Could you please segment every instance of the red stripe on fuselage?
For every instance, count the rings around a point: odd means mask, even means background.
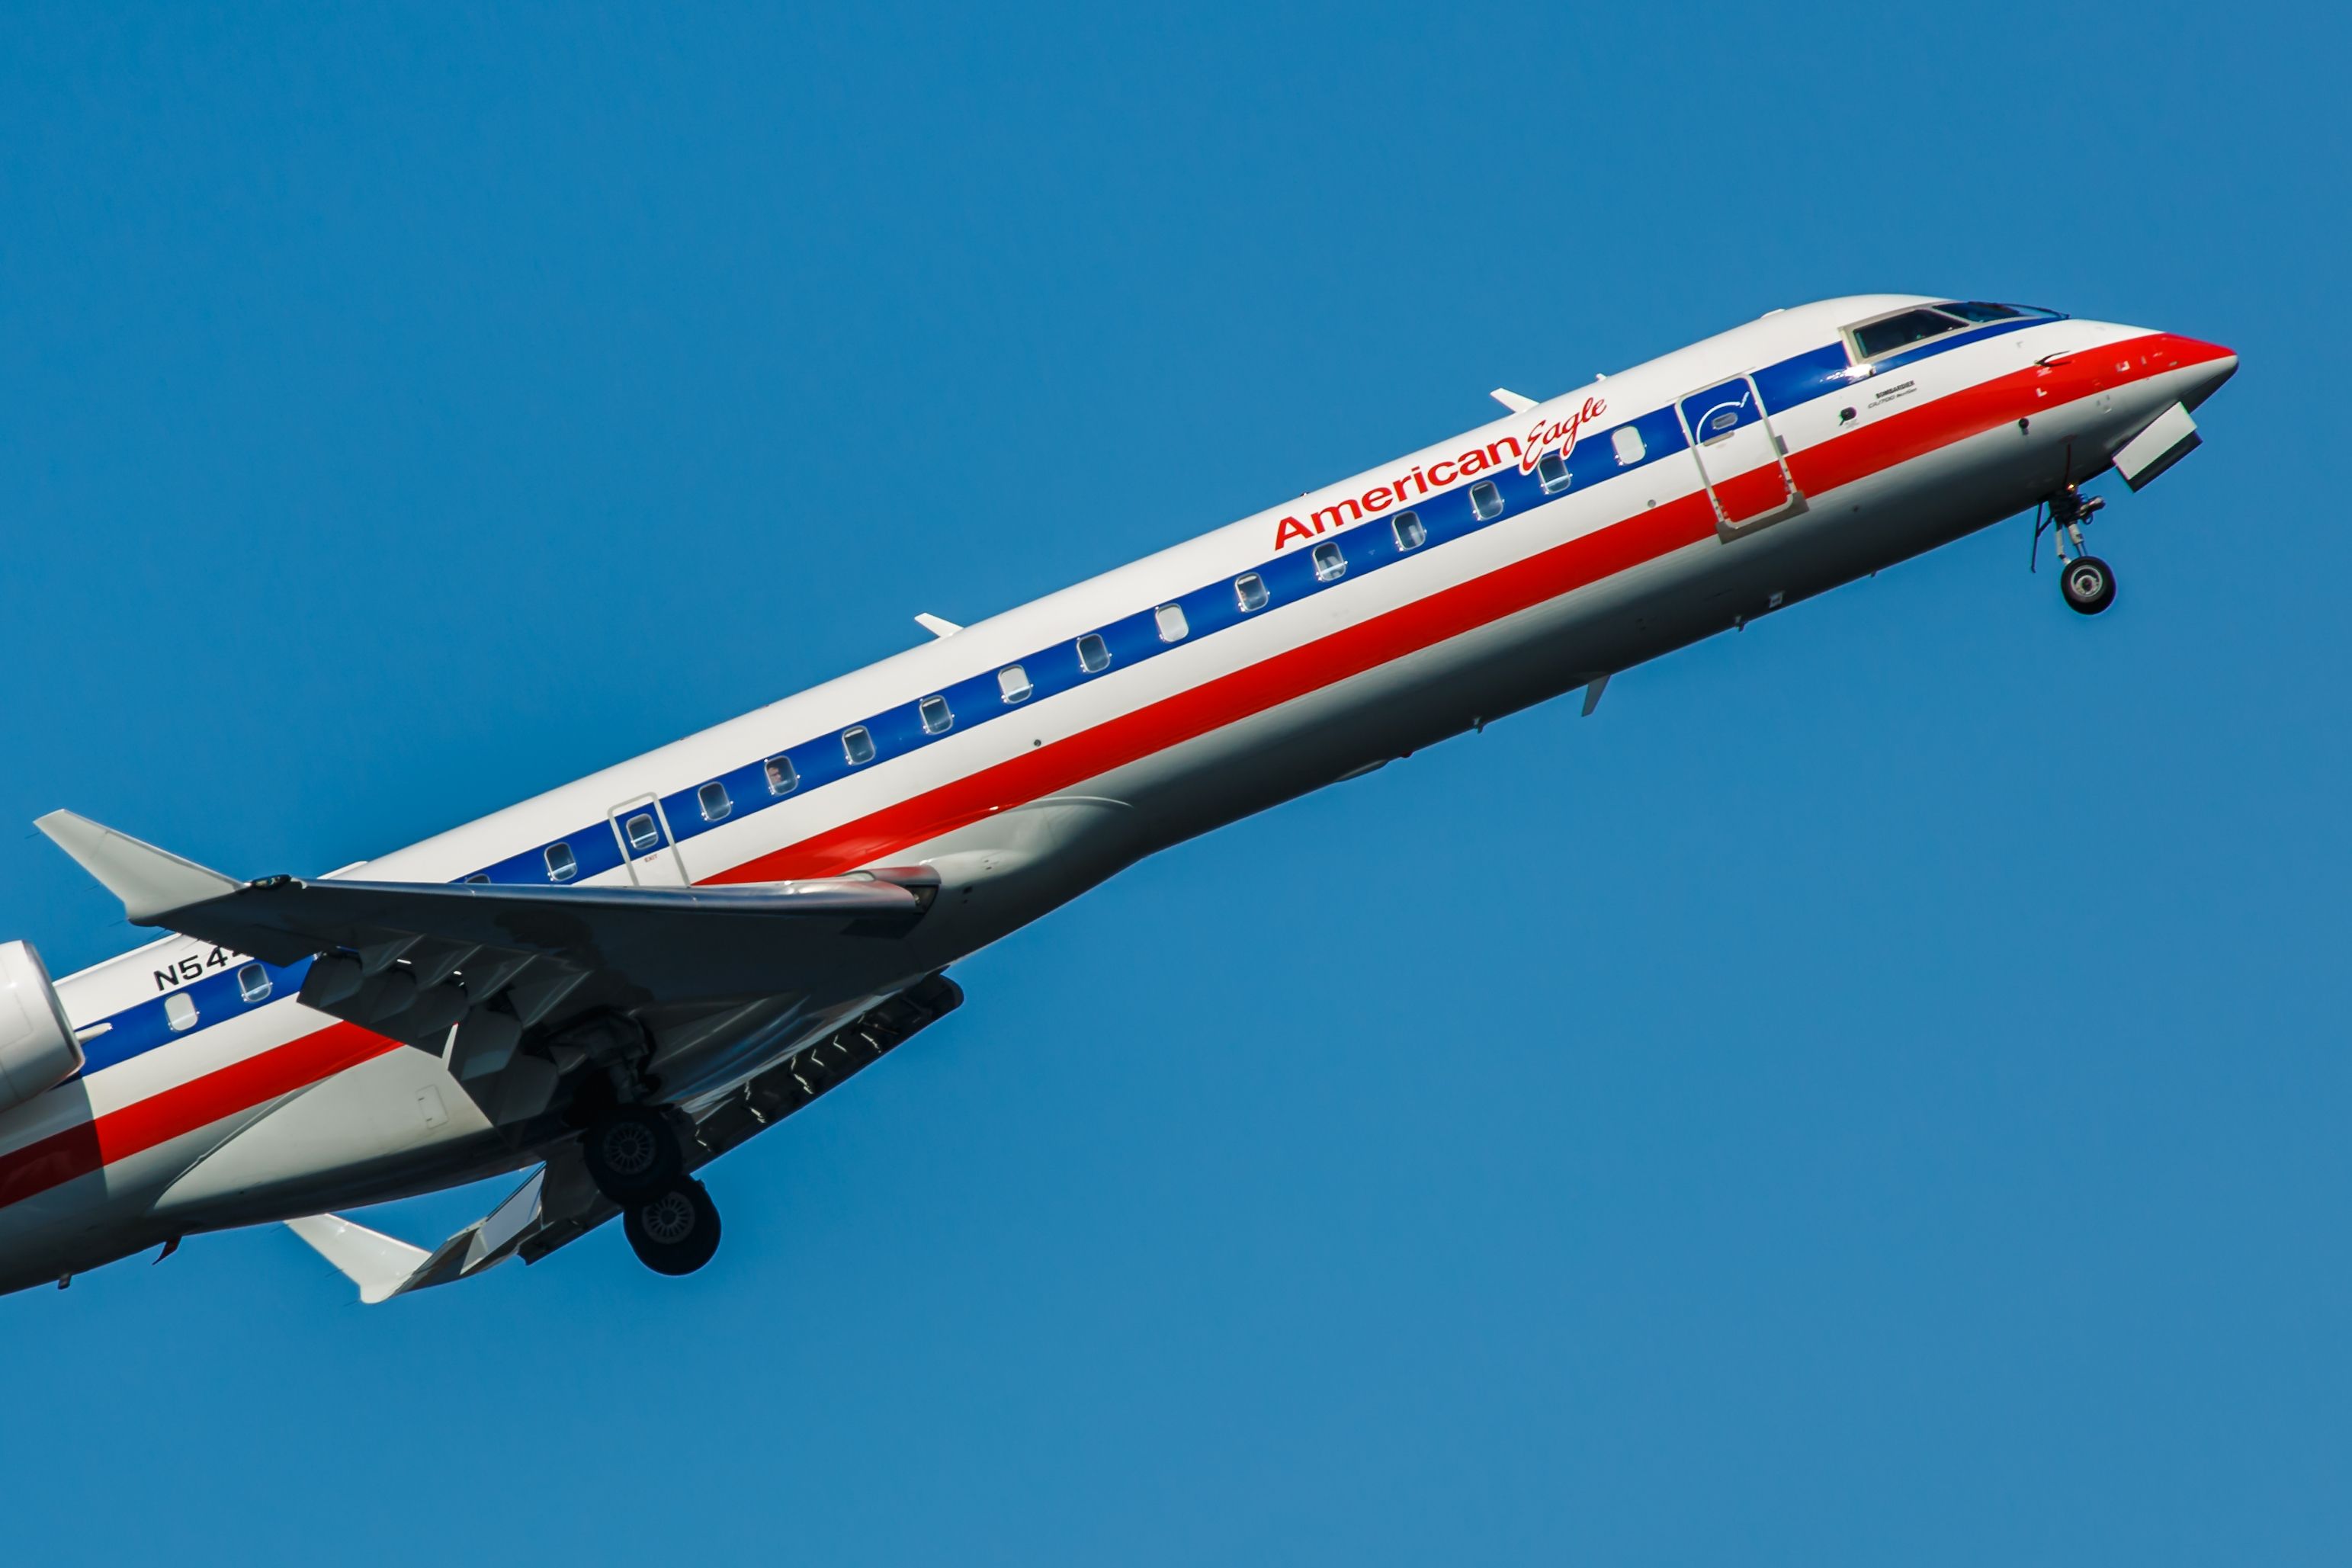
[[[1701,490],[1097,725],[1078,734],[898,802],[709,878],[710,883],[753,883],[837,874],[1061,789],[1712,537],[1713,509]],[[1819,495],[2010,422],[2144,378],[2226,357],[2228,350],[2169,334],[2153,334],[2103,346],[1958,390],[1789,455],[1791,476],[1807,495]],[[400,1045],[348,1023],[336,1024],[0,1156],[0,1207],[305,1086]]]
[[[338,1022],[322,1029],[0,1155],[0,1208],[215,1122],[293,1092],[402,1045],[352,1023]]]
[[[1054,743],[866,815],[709,878],[714,883],[756,883],[835,875],[1087,779],[1713,536],[1713,508],[1702,490],[1170,696]],[[1790,455],[1790,475],[1808,496],[1822,493],[2042,409],[2063,405],[2120,383],[2227,356],[2227,350],[2167,334],[2155,334],[2084,351],[2057,365],[2032,367],[1952,392]],[[1766,465],[1730,482],[1759,481],[1778,496],[1777,465]]]

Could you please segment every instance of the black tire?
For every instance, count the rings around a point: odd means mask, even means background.
[[[667,1276],[683,1276],[701,1269],[714,1256],[721,1238],[719,1215],[702,1183],[689,1178],[677,1178],[655,1194],[624,1208],[625,1233],[636,1257],[650,1270]]]
[[[678,1178],[684,1166],[677,1131],[658,1110],[642,1103],[618,1105],[592,1124],[581,1138],[583,1162],[593,1184],[607,1197],[622,1207],[667,1188]]]
[[[2084,555],[2067,562],[2061,571],[2062,592],[2068,605],[2078,612],[2088,615],[2100,613],[2113,602],[2116,595],[2116,579],[2110,568],[2099,558]]]

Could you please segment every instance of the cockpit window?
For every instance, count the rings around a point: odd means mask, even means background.
[[[1930,308],[1920,308],[1905,311],[1854,328],[1853,334],[1862,359],[1874,359],[1945,334],[1960,330],[1971,324]]]
[[[1937,309],[1942,313],[1956,316],[1968,322],[1979,323],[2019,319],[2028,313],[2014,306],[1989,302],[1972,301],[1969,302],[1949,302],[1939,305]]]
[[[2029,306],[1981,301],[1954,301],[1904,310],[1850,329],[1859,358],[1871,361],[1940,336],[2000,321],[2063,319],[2060,313]]]

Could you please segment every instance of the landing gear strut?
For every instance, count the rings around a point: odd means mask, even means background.
[[[2116,597],[2116,580],[2112,569],[2101,559],[2086,553],[2081,528],[2105,503],[2103,497],[2083,497],[2077,486],[2070,484],[2048,500],[2049,516],[2046,522],[2037,517],[2033,545],[2037,560],[2039,539],[2045,528],[2051,530],[2059,562],[2062,594],[2069,607],[2082,614],[2095,615],[2108,608]],[[2066,545],[2071,541],[2074,552],[2070,558]]]
[[[674,1276],[688,1274],[705,1266],[715,1253],[720,1239],[719,1215],[702,1184],[690,1177],[677,1177],[647,1197],[624,1207],[623,1216],[625,1236],[640,1261],[656,1272]]]

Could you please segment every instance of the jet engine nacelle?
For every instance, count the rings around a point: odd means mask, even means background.
[[[85,1064],[83,1051],[37,953],[28,942],[17,941],[0,944],[0,1112],[23,1103],[78,1073]]]

